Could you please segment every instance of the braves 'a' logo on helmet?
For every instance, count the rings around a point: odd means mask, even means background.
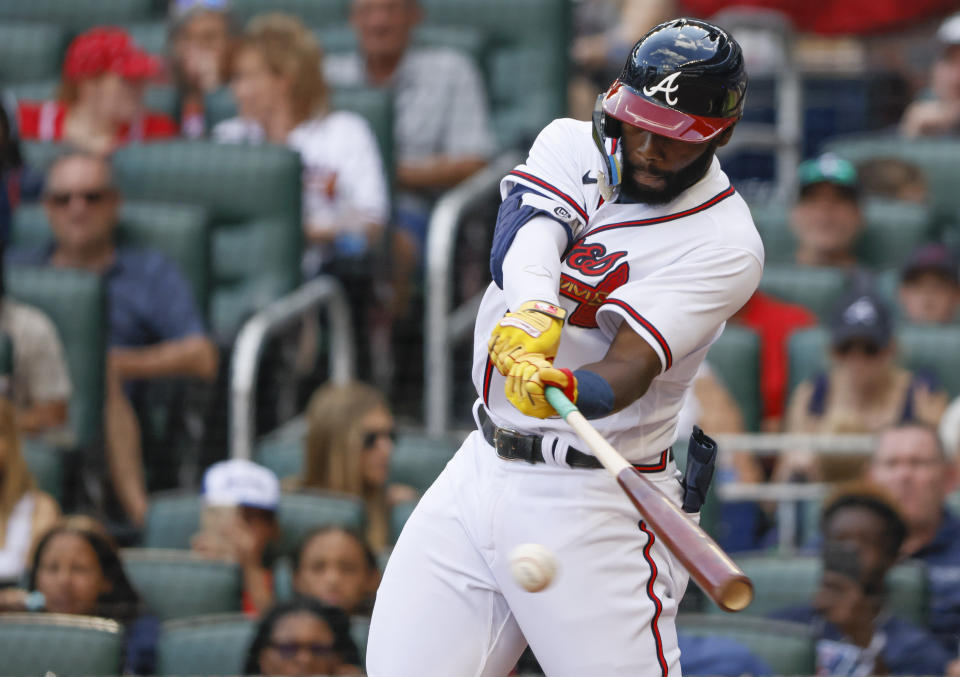
[[[666,103],[672,106],[677,105],[678,101],[676,97],[672,95],[679,90],[679,84],[674,83],[681,74],[679,70],[665,77],[653,87],[643,86],[643,93],[648,96],[652,96],[658,92],[663,92]]]

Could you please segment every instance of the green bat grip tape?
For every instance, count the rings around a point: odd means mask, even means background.
[[[578,411],[577,407],[565,396],[562,390],[553,386],[548,386],[545,390],[545,396],[547,400],[560,416],[566,419],[569,414]]]

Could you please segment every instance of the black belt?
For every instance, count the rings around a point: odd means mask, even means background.
[[[488,417],[484,408],[480,407],[478,413],[484,438],[496,451],[499,457],[509,460],[522,460],[532,464],[545,463],[542,448],[542,436],[521,433],[498,427]],[[569,446],[566,453],[565,462],[572,468],[599,469],[603,467],[596,457]],[[667,462],[673,460],[672,448],[662,452],[657,463],[646,465],[633,465],[640,472],[658,472],[666,469]]]

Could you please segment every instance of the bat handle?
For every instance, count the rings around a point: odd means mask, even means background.
[[[547,386],[545,390],[545,396],[547,400],[562,418],[567,419],[570,414],[579,410],[566,396],[561,389],[554,386]]]

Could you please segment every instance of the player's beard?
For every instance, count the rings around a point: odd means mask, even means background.
[[[622,193],[629,201],[654,205],[666,204],[672,201],[688,188],[696,183],[704,176],[712,161],[716,147],[715,143],[711,142],[706,145],[702,154],[685,167],[675,172],[652,172],[647,168],[646,172],[665,180],[664,188],[654,189],[637,183],[633,177],[633,172],[638,168],[624,155],[622,162],[623,166]]]

